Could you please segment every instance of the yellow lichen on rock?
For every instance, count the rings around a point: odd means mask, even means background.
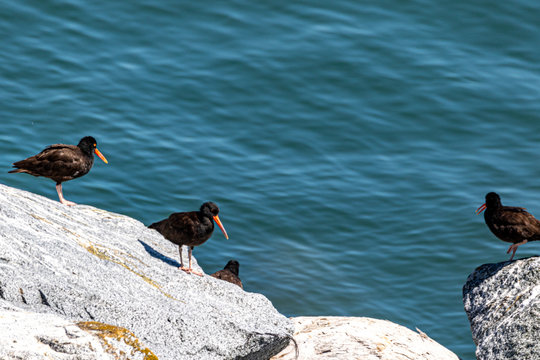
[[[99,337],[108,353],[118,356],[122,359],[129,359],[134,356],[139,355],[144,356],[143,360],[158,360],[158,357],[149,349],[141,345],[137,337],[132,332],[125,328],[93,321],[87,322],[79,322],[77,324],[81,329],[94,334]],[[130,355],[118,348],[119,347],[110,341],[122,342],[131,348]]]
[[[111,256],[105,249],[99,249],[96,244],[87,245],[80,243],[88,252],[94,255],[103,260],[110,261],[123,267],[134,274],[142,278],[146,282],[154,287],[164,295],[174,300],[179,301],[184,303],[184,301],[177,299],[168,293],[163,290],[159,284],[145,275],[133,269],[124,262]]]

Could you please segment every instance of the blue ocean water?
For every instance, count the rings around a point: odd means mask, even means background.
[[[207,273],[221,269],[231,257],[240,261],[240,274],[246,290],[265,294],[282,313],[289,316],[312,315],[366,316],[391,320],[413,329],[417,327],[464,359],[474,359],[474,346],[463,307],[461,289],[468,275],[480,264],[507,260],[507,245],[494,238],[475,211],[488,191],[497,191],[505,204],[523,206],[540,217],[539,119],[540,99],[539,3],[531,1],[501,2],[474,1],[443,4],[429,1],[307,2],[183,2],[164,0],[119,2],[66,0],[0,3],[0,147],[0,182],[57,199],[52,180],[8,173],[11,163],[36,153],[50,143],[75,143],[86,134],[94,136],[110,164],[97,160],[90,174],[63,185],[65,198],[134,217],[149,225],[174,211],[196,210],[206,199],[218,202],[229,241],[219,233],[193,253]],[[518,249],[517,257],[538,254],[540,244],[531,243]]]

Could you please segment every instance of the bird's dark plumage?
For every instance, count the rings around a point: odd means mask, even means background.
[[[158,231],[167,239],[175,244],[179,245],[181,268],[188,272],[193,272],[191,268],[191,253],[194,246],[199,246],[208,240],[212,235],[214,228],[214,220],[223,232],[226,238],[229,238],[218,216],[219,210],[218,206],[212,202],[204,202],[201,206],[199,211],[173,213],[168,218],[152,224],[148,227]],[[189,268],[184,268],[181,249],[182,245],[188,246]]]
[[[8,172],[12,173],[27,173],[34,176],[41,176],[49,178],[57,183],[57,190],[60,201],[64,204],[71,205],[75,204],[63,198],[61,183],[70,180],[80,177],[88,173],[92,167],[94,162],[94,153],[96,153],[103,161],[107,163],[107,161],[97,148],[96,140],[90,136],[86,136],[80,140],[78,145],[55,144],[49,146],[38,154],[12,164],[15,169]]]
[[[238,261],[234,260],[230,260],[224,268],[223,270],[220,270],[210,275],[211,276],[231,283],[237,285],[243,289],[243,285],[239,277],[239,265]]]
[[[513,251],[510,261],[514,256],[518,246],[522,245],[530,241],[540,240],[540,222],[523,208],[519,207],[503,206],[500,199],[499,195],[493,192],[486,194],[486,202],[476,210],[478,214],[485,210],[484,217],[486,224],[493,234],[503,241],[513,243],[510,247],[507,252]]]

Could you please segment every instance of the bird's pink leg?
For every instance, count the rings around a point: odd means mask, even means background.
[[[522,245],[528,242],[527,240],[522,241],[522,242],[511,245],[507,251],[507,255],[510,251],[514,250],[513,251],[512,255],[510,259],[511,262],[517,250],[518,246]]]
[[[181,267],[182,270],[188,273],[192,273],[194,274],[202,277],[204,275],[201,273],[197,272],[193,270],[192,269],[191,263],[192,246],[188,247],[188,248],[189,268],[187,268]]]
[[[185,271],[189,270],[183,266],[182,249],[182,245],[179,245],[180,264],[181,264],[179,268],[180,269]]]
[[[57,183],[56,185],[56,189],[61,203],[68,206],[72,206],[76,205],[76,203],[66,200],[63,196],[62,189],[62,185],[61,183]]]

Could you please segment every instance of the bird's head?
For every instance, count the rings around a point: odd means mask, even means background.
[[[90,155],[93,152],[103,161],[107,164],[108,162],[106,158],[104,156],[97,148],[97,143],[95,139],[91,136],[87,136],[82,138],[77,146],[86,153]]]
[[[237,276],[239,275],[239,262],[235,260],[230,260],[223,269],[227,269]]]
[[[201,205],[200,210],[202,213],[209,217],[213,218],[216,223],[220,228],[224,235],[226,239],[228,239],[228,235],[218,216],[219,210],[218,206],[215,203],[211,202],[206,202]]]
[[[491,193],[486,194],[485,200],[486,199],[485,203],[480,206],[476,211],[477,215],[484,211],[486,208],[493,209],[497,208],[501,206],[501,202],[500,197],[497,193],[493,192],[489,192]]]

